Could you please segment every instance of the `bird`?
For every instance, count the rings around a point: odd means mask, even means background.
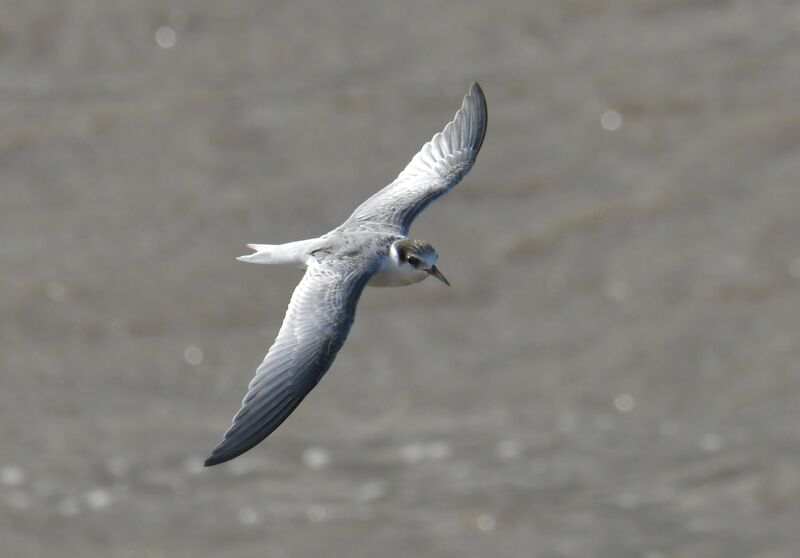
[[[249,263],[294,265],[306,270],[294,291],[277,337],[249,384],[240,408],[222,439],[203,464],[208,467],[231,460],[256,446],[284,422],[329,369],[351,330],[358,301],[366,285],[382,287],[411,285],[430,277],[451,285],[437,266],[438,254],[429,242],[408,238],[409,230],[415,218],[433,202],[454,188],[471,169],[482,146],[487,128],[487,107],[484,93],[478,83],[473,83],[453,119],[418,152],[394,181],[367,199],[338,227],[320,237],[277,245],[247,244],[253,253],[236,258]]]

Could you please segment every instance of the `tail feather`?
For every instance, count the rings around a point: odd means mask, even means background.
[[[261,244],[247,244],[255,253],[239,256],[237,260],[251,263],[266,264],[294,264],[303,267],[310,251],[310,241],[298,241],[279,245]]]
[[[270,264],[273,263],[282,263],[276,260],[275,248],[279,248],[279,245],[257,244],[247,244],[247,247],[255,251],[251,254],[248,254],[237,257],[237,260],[252,263]]]

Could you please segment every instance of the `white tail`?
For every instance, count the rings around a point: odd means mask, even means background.
[[[307,259],[311,251],[316,244],[316,239],[286,243],[281,245],[259,244],[247,244],[248,247],[256,252],[248,255],[239,256],[237,259],[245,262],[263,264],[293,264],[305,267]]]
[[[237,257],[237,260],[252,263],[270,264],[275,263],[280,263],[275,261],[275,256],[272,249],[277,245],[257,244],[247,244],[248,247],[255,251],[254,253]]]

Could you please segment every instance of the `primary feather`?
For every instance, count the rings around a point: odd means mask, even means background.
[[[345,229],[368,228],[371,224],[377,228],[392,229],[406,237],[413,221],[422,210],[456,186],[472,167],[484,140],[487,123],[487,107],[482,89],[476,82],[465,97],[461,108],[443,130],[426,143],[394,181],[361,204],[340,228]]]
[[[374,262],[365,262],[359,267],[346,269],[323,264],[310,265],[305,275],[294,291],[283,323],[276,339],[249,385],[240,410],[234,418],[231,426],[205,463],[210,466],[232,459],[256,445],[279,426],[311,390],[330,367],[337,353],[346,339],[354,320],[356,305],[366,283],[373,273]]]

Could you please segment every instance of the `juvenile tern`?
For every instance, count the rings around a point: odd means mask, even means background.
[[[449,286],[448,281],[436,266],[438,255],[429,242],[408,239],[409,227],[422,210],[456,186],[472,167],[484,139],[487,123],[486,101],[479,85],[474,83],[455,117],[420,150],[394,181],[361,204],[343,224],[321,237],[278,245],[248,244],[254,253],[237,258],[250,263],[296,265],[307,270],[293,294],[277,338],[250,382],[241,407],[224,436],[205,463],[208,467],[233,459],[255,446],[276,429],[294,410],[332,365],[353,324],[357,302],[365,286],[401,286],[417,283],[432,275]]]

